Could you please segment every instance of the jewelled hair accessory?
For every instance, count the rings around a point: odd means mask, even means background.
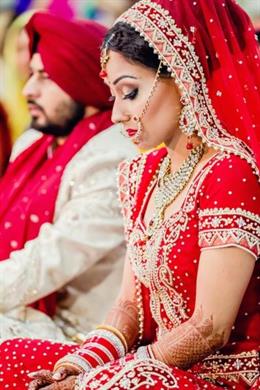
[[[105,47],[104,47],[101,53],[101,61],[100,59],[101,66],[101,70],[99,74],[99,76],[103,79],[107,77],[107,73],[105,69],[106,67],[107,62],[109,61],[109,57],[107,48]]]
[[[106,66],[109,60],[108,48],[110,41],[114,38],[114,34],[112,34],[109,39],[105,42],[104,46],[101,52],[100,62],[101,68],[101,72],[100,70],[99,76],[104,79],[105,78],[107,77]]]

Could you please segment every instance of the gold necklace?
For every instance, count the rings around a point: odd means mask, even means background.
[[[164,219],[165,211],[168,206],[173,202],[185,187],[189,181],[197,165],[201,159],[203,155],[204,151],[204,144],[202,143],[195,148],[194,148],[178,170],[173,174],[171,171],[171,160],[169,156],[166,157],[161,165],[158,176],[158,183],[155,192],[155,211],[154,215],[149,224],[147,230],[147,234],[150,238],[156,230],[160,227]]]

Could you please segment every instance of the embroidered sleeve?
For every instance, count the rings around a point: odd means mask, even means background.
[[[247,163],[236,156],[232,156],[219,163],[214,167],[200,192],[199,227],[199,244],[202,249],[217,247],[238,246],[248,251],[256,257],[260,255],[260,218],[259,214],[260,196],[259,184]]]

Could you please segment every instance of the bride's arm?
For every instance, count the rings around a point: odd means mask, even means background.
[[[126,257],[123,278],[120,292],[118,297],[115,303],[112,308],[109,312],[104,322],[104,327],[108,326],[116,329],[121,332],[127,342],[128,350],[134,345],[137,340],[139,331],[138,314],[137,301],[136,296],[134,275],[131,266],[130,262],[127,256]]]
[[[121,345],[122,355],[125,355],[137,341],[139,330],[138,313],[135,290],[135,280],[128,257],[126,255],[123,278],[119,295],[114,305],[106,317],[104,322],[98,329],[91,332],[91,336],[86,336],[87,340],[78,349],[75,353],[65,356],[56,363],[53,373],[47,370],[42,370],[29,374],[33,380],[30,385],[30,389],[35,390],[52,383],[54,381],[63,382],[69,376],[77,375],[81,372],[88,371],[98,365],[98,360],[95,365],[95,357],[99,359],[109,358],[104,363],[114,360],[121,356],[112,356],[114,351],[113,344]],[[102,333],[107,331],[113,337],[103,338]],[[128,346],[121,342],[122,337]],[[108,344],[111,340],[111,345]]]
[[[67,355],[57,362],[54,369],[56,372],[64,369],[68,371],[72,368],[79,372],[86,372],[99,365],[102,365],[125,356],[137,340],[139,332],[138,313],[135,290],[135,282],[134,277],[128,257],[126,255],[124,270],[123,279],[119,295],[114,306],[109,312],[103,324],[99,325],[96,329],[88,333],[84,343],[72,354]]]
[[[202,251],[199,264],[196,289],[196,299],[194,313],[190,319],[178,327],[160,337],[157,342],[153,344],[151,348],[155,358],[171,366],[175,366],[185,369],[204,358],[226,344],[237,315],[239,308],[253,271],[255,262],[254,256],[240,248],[234,247],[209,249]]]

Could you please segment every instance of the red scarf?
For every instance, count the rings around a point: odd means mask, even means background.
[[[52,223],[55,209],[56,200],[63,172],[67,165],[77,152],[94,136],[111,125],[111,112],[107,111],[84,119],[76,126],[63,145],[56,148],[53,154],[52,158],[48,158],[47,153],[54,141],[54,136],[45,135],[35,142],[16,158],[14,162],[10,164],[6,173],[0,182],[0,219],[1,223],[0,238],[0,261],[8,259],[12,251],[22,249],[27,241],[32,240],[38,236],[41,226],[45,223]],[[55,294],[53,294],[39,301],[33,306],[38,309],[52,316],[55,311]]]
[[[253,25],[247,15],[234,0],[177,0],[173,1],[165,0],[140,0],[119,17],[118,21],[126,23],[130,25],[139,32],[163,61],[174,78],[185,106],[185,115],[183,119],[187,129],[191,129],[198,132],[204,142],[210,146],[236,154],[247,160],[258,174],[260,163],[260,118],[259,114],[260,98],[259,88],[260,78],[260,51],[255,38]]]

